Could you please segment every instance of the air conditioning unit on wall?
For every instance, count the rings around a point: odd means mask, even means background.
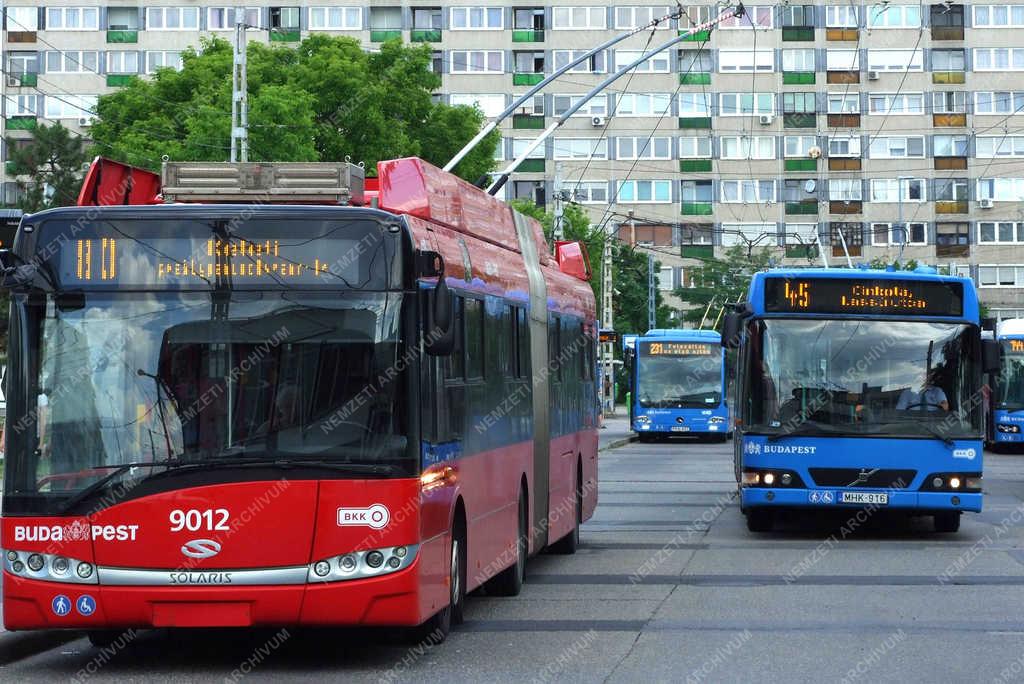
[[[993,208],[993,199],[982,199],[978,200],[978,207],[981,209],[989,209]]]

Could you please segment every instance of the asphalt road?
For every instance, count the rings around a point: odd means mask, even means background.
[[[77,638],[34,655],[14,654],[0,668],[1,681],[175,681],[304,680],[310,677],[358,682],[424,681],[509,682],[619,682],[1024,681],[1024,455],[987,455],[985,513],[966,517],[959,534],[937,535],[926,520],[906,522],[873,515],[863,521],[847,517],[789,522],[770,535],[749,534],[732,496],[731,446],[676,442],[667,444],[627,444],[602,453],[600,503],[597,514],[583,529],[583,548],[574,556],[541,556],[531,560],[523,593],[517,598],[470,597],[466,623],[442,645],[409,648],[387,632],[266,632],[182,634],[144,631],[110,657]]]

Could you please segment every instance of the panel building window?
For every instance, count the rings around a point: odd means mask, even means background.
[[[199,29],[199,7],[148,7],[146,11],[146,30],[186,30],[195,31]]]
[[[135,74],[139,73],[139,53],[136,51],[107,51],[107,73],[112,74]]]
[[[974,48],[974,60],[973,67],[974,71],[1017,71],[1024,70],[1024,48]]]
[[[719,63],[719,72],[727,73],[732,72],[774,72],[774,49],[742,50],[720,49],[718,53]]]
[[[786,92],[782,94],[782,108],[783,113],[816,113],[816,94],[813,92]]]
[[[552,28],[558,30],[602,30],[606,28],[606,11],[604,6],[590,7],[559,7],[552,7]]]
[[[58,97],[49,95],[44,96],[45,102],[44,117],[48,119],[66,119],[91,118],[95,116],[95,110],[97,99],[97,95],[79,95],[65,94]]]
[[[573,197],[575,201],[585,204],[606,204],[608,201],[608,183],[605,181],[595,181],[580,181],[575,183],[567,184],[563,189],[568,189],[573,193]]]
[[[843,4],[839,5],[825,5],[826,27],[831,28],[858,28],[858,6],[850,4]]]
[[[815,27],[814,15],[815,7],[812,5],[783,5],[781,9],[783,27]]]
[[[936,226],[936,257],[957,257],[969,255],[969,224],[965,222],[938,222]]]
[[[345,30],[354,31],[363,29],[363,8],[359,7],[309,7],[309,30]]]
[[[632,71],[636,73],[670,73],[670,57],[668,52],[661,52],[640,63]],[[616,71],[620,70],[644,55],[644,51],[618,50],[615,53],[615,59]]]
[[[836,135],[828,137],[828,153],[829,157],[837,157],[852,158],[861,156],[861,140],[859,135]]]
[[[774,6],[770,5],[763,5],[759,6],[745,6],[746,12],[740,17],[730,14],[719,24],[719,28],[726,29],[743,29],[750,30],[755,27],[759,29],[770,29],[774,27]]]
[[[813,72],[816,70],[814,49],[784,49],[782,52],[782,70],[785,72]]]
[[[848,179],[842,178],[833,178],[828,181],[829,200],[834,201],[862,201],[862,188],[860,178],[854,178]]]
[[[606,73],[606,51],[601,51],[589,57],[570,69],[568,73]],[[566,65],[585,54],[588,50],[552,50],[553,65],[553,69],[557,71]]]
[[[556,138],[553,142],[553,158],[557,160],[572,160],[607,159],[607,139],[603,138]]]
[[[770,114],[774,114],[774,93],[750,93],[720,93],[719,116],[744,116]]]
[[[678,67],[680,73],[710,73],[713,69],[713,56],[710,50],[705,50],[684,49],[678,51]]]
[[[1024,5],[973,5],[973,25],[977,28],[1024,28]]]
[[[622,30],[632,29],[647,25],[656,19],[669,15],[670,11],[669,6],[621,6],[615,8],[615,28]],[[657,25],[658,29],[670,29],[670,21],[665,21]]]
[[[461,106],[476,107],[488,118],[494,118],[504,110],[506,106],[506,97],[502,94],[456,94],[454,93],[449,96],[449,104],[452,106]]]
[[[933,49],[931,53],[932,63],[932,71],[937,72],[961,72],[966,70],[966,58],[964,49]]]
[[[810,154],[810,150],[817,146],[817,137],[812,135],[802,136],[788,135],[784,137],[784,156],[788,158],[807,158]]]
[[[680,116],[711,116],[711,93],[697,92],[691,93],[680,93],[678,100]]]
[[[223,31],[234,30],[239,18],[246,24],[246,29],[263,28],[261,19],[262,13],[259,7],[238,8],[234,7],[209,7],[207,11],[207,29],[213,31]],[[311,29],[314,10],[342,10],[342,8],[310,8]],[[361,26],[362,8],[344,8],[355,10]],[[349,20],[351,16],[343,16],[342,21]],[[242,17],[237,16],[239,11],[243,12]]]
[[[871,241],[873,246],[896,246],[905,244],[916,245],[926,245],[927,224],[922,222],[910,222],[903,225],[896,223],[871,223]]]
[[[870,201],[881,203],[914,202],[918,203],[926,201],[926,179],[908,178],[901,179],[891,178],[887,179],[870,179]]]
[[[99,7],[46,7],[46,30],[99,30]],[[195,28],[198,28],[198,8],[189,8],[195,13],[196,21]],[[29,30],[27,29],[8,27],[8,30]],[[167,8],[165,9],[181,11],[182,8]],[[27,12],[19,16],[27,19]]]
[[[179,71],[183,68],[183,64],[180,51],[146,51],[146,74],[154,74],[159,68],[170,68]]]
[[[721,190],[721,203],[763,203],[775,201],[775,180],[722,180],[720,184]]]
[[[978,269],[979,279],[979,287],[987,288],[990,287],[998,288],[1017,287],[1024,287],[1024,265],[980,265]]]
[[[603,95],[597,95],[585,103],[572,115],[575,117],[607,116],[608,112],[607,100],[607,96]],[[553,116],[560,116],[564,114],[583,99],[585,95],[556,95],[552,95]]]
[[[679,157],[682,159],[710,159],[712,154],[711,136],[684,136],[679,138]]]
[[[920,158],[924,158],[924,136],[885,136],[875,138],[871,141],[870,150],[870,158],[877,159]]]
[[[888,50],[868,49],[868,69],[876,71],[923,71],[924,59],[924,53],[923,49],[911,50]]]
[[[61,73],[65,74],[76,73],[98,73],[98,51],[49,51],[45,53],[46,63],[46,72],[51,73]]]
[[[1024,222],[1013,222],[1009,221],[991,222],[978,222],[978,243],[983,244],[1024,244]]]
[[[721,242],[723,246],[747,245],[751,244],[770,245],[775,244],[777,237],[777,227],[775,223],[721,223]]]
[[[933,110],[935,114],[961,114],[966,113],[967,92],[963,91],[936,91],[931,94]],[[1022,105],[1024,105],[1024,98],[1022,98]]]
[[[504,52],[499,50],[455,50],[450,53],[451,73],[486,73],[497,74],[504,73]]]
[[[620,137],[616,138],[616,158],[626,160],[645,159],[650,160],[668,160],[672,158],[672,139],[668,137]],[[710,138],[703,138],[707,143],[707,156],[710,156]]]
[[[830,71],[858,71],[860,67],[859,64],[859,50],[853,49],[828,49],[826,52],[826,68]]]
[[[919,28],[921,24],[921,5],[894,5],[887,2],[871,6],[867,10],[868,21],[867,26],[873,29],[898,28]]]
[[[667,93],[624,93],[619,95],[615,112],[615,116],[632,117],[645,117],[662,116],[668,113],[671,107],[671,95]]]
[[[744,160],[748,159],[763,160],[775,159],[775,136],[721,136],[721,159]]]
[[[848,254],[852,257],[858,257],[862,255],[863,236],[862,225],[856,222],[830,222],[830,236],[833,256],[838,257]],[[846,250],[842,249],[845,241]]]
[[[629,180],[619,182],[618,201],[625,203],[671,203],[671,180]]]
[[[450,16],[450,30],[501,30],[505,27],[503,23],[504,11],[502,7],[453,7],[449,8]]]
[[[1003,202],[1017,202],[1024,201],[1024,178],[979,178],[977,182],[977,198]]]
[[[967,156],[968,150],[968,137],[965,135],[935,135],[933,138],[933,157],[962,157]]]
[[[979,91],[974,94],[975,114],[994,114],[1017,115],[1024,114],[1024,91]]]
[[[858,114],[860,111],[860,97],[855,93],[828,93],[827,98],[827,112],[830,114]]]
[[[871,93],[868,100],[870,114],[897,115],[920,115],[925,113],[924,93],[905,93],[889,94],[881,93],[877,94]]]
[[[14,7],[8,6],[5,9],[7,23],[6,30],[20,32],[30,32],[38,30],[38,6],[30,6]]]
[[[1024,157],[1024,135],[1007,135],[1003,136],[976,136],[976,157],[989,159],[1001,157]]]

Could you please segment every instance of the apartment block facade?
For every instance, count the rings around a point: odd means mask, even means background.
[[[1024,316],[1024,41],[1024,4],[877,4],[852,2],[827,5],[749,4],[745,18],[729,17],[712,31],[697,32],[645,62],[587,103],[521,165],[503,190],[504,197],[529,197],[548,205],[558,195],[584,205],[596,225],[655,253],[663,265],[658,284],[666,292],[689,283],[688,274],[702,259],[736,245],[771,249],[779,265],[835,265],[901,256],[971,276],[996,317]],[[243,15],[249,39],[290,45],[315,32],[354,37],[370,50],[390,39],[431,44],[442,86],[436,96],[452,104],[474,104],[493,117],[531,86],[595,45],[673,11],[674,7],[646,5],[441,4],[376,1],[370,5],[315,2],[240,7],[164,0],[135,5],[31,4],[16,1],[4,9],[3,134],[24,139],[32,122],[56,120],[87,135],[97,97],[163,67],[180,68],[180,51],[210,34],[232,39],[235,22]],[[497,166],[503,167],[596,84],[661,43],[719,15],[721,6],[685,6],[686,16],[633,36],[573,68],[503,123]],[[15,185],[4,176],[4,201],[12,202]]]

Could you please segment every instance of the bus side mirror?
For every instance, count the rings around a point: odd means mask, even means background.
[[[734,312],[726,314],[723,321],[722,342],[724,347],[732,349],[738,348],[742,331],[743,317],[739,314]]]
[[[999,373],[1001,364],[1000,353],[1000,345],[996,340],[990,339],[984,339],[982,342],[982,371],[985,373]]]
[[[438,277],[438,283],[428,301],[428,324],[425,330],[425,347],[428,354],[435,356],[445,356],[451,354],[454,348],[454,335],[452,295],[443,274]]]

